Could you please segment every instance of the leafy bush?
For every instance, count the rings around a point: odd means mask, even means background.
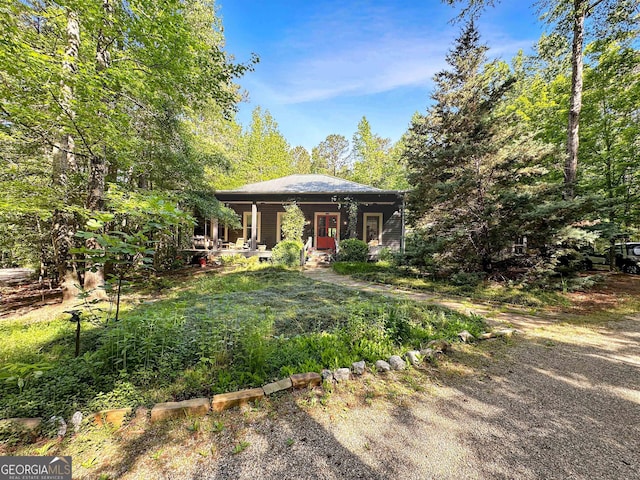
[[[366,262],[368,257],[368,245],[364,241],[357,239],[345,239],[340,242],[340,248],[338,258],[339,261],[344,262]]]
[[[272,262],[276,265],[282,265],[292,267],[300,265],[300,257],[303,246],[300,241],[284,240],[275,245],[272,251]]]
[[[302,211],[295,203],[285,206],[285,212],[282,216],[281,228],[284,240],[289,240],[298,241],[302,239],[306,220]]]
[[[479,284],[485,278],[486,274],[483,272],[458,272],[451,275],[449,280],[453,285],[460,286],[475,286]]]
[[[394,263],[396,260],[396,253],[389,248],[387,247],[383,247],[379,252],[377,258],[379,262]]]

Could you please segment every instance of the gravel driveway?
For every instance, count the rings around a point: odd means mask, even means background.
[[[342,409],[300,408],[292,401],[274,418],[258,422],[247,430],[245,438],[250,446],[240,454],[223,456],[216,461],[203,462],[189,478],[214,479],[245,478],[279,479],[575,479],[640,479],[640,317],[613,322],[604,327],[579,327],[531,318],[503,315],[502,319],[516,325],[520,331],[517,341],[498,358],[491,359],[472,375],[449,376],[439,385],[426,375],[422,381],[429,385],[425,392],[414,393],[399,401],[377,398],[372,402],[356,402]],[[343,280],[353,288],[358,288],[358,282]],[[186,478],[169,474],[165,478]]]
[[[122,443],[108,470],[93,471],[86,478],[96,478],[99,471],[109,471],[109,478],[148,479],[442,479],[583,479],[640,480],[640,315],[593,327],[562,323],[560,318],[538,318],[532,315],[493,312],[492,321],[516,327],[520,332],[509,346],[503,339],[491,339],[479,346],[457,346],[447,360],[441,360],[437,369],[409,371],[401,381],[370,374],[342,385],[325,399],[321,390],[289,392],[266,407],[223,413],[219,420],[226,426],[224,432],[193,434],[169,424],[142,431]],[[405,294],[383,286],[373,286],[325,272],[313,274],[316,279],[391,295],[409,295],[419,300],[442,303],[438,298],[427,294]],[[481,312],[488,307],[446,301],[451,308]],[[369,396],[378,387],[380,394]]]

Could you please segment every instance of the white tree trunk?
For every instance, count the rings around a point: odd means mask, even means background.
[[[63,302],[77,298],[79,278],[70,257],[70,250],[73,246],[76,227],[73,214],[56,210],[54,214],[52,233],[52,239],[59,278],[63,294]],[[67,45],[62,65],[61,93],[59,99],[59,103],[62,111],[61,116],[73,120],[75,116],[72,103],[74,95],[70,80],[75,75],[80,43],[80,30],[77,12],[69,11],[67,15],[67,22],[66,35]],[[54,184],[63,190],[63,198],[67,201],[69,190],[69,174],[77,173],[77,165],[74,152],[75,148],[74,140],[67,128],[62,127],[52,150],[52,168]]]

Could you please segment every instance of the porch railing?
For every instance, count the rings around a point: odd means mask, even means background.
[[[308,237],[307,241],[305,243],[301,251],[300,266],[304,266],[306,262],[306,257],[307,253],[312,247],[312,237]]]

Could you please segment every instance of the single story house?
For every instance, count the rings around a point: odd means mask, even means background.
[[[348,237],[350,229],[350,216],[356,219],[355,229],[357,238],[364,240],[373,248],[387,247],[393,250],[404,250],[404,191],[384,190],[326,175],[312,174],[296,174],[272,180],[246,185],[234,190],[224,190],[216,192],[216,198],[237,213],[241,220],[242,228],[234,230],[218,224],[216,218],[200,223],[196,233],[203,242],[200,248],[218,249],[243,245],[250,251],[269,250],[282,239],[280,226],[285,206],[294,203],[302,210],[306,219],[303,238],[311,248],[318,250],[335,250],[336,243]]]

